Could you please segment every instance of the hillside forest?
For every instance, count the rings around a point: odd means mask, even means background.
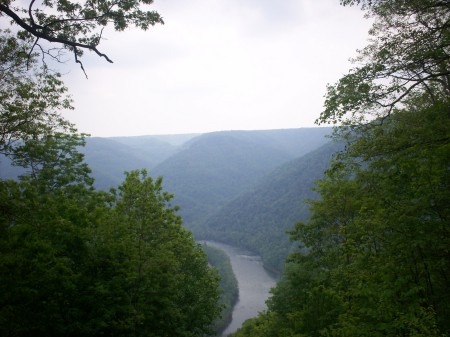
[[[173,196],[162,188],[162,178],[151,178],[145,169],[130,170],[115,188],[107,191],[95,189],[89,168],[79,150],[85,143],[85,135],[78,133],[74,125],[62,117],[61,111],[72,107],[72,102],[60,75],[47,67],[46,61],[61,57],[58,47],[70,51],[83,70],[82,51],[88,49],[108,58],[97,49],[99,38],[95,30],[112,23],[118,31],[132,24],[144,29],[160,20],[157,13],[141,11],[141,1],[118,2],[112,5],[105,1],[87,2],[47,1],[43,3],[12,1],[0,1],[0,20],[12,23],[11,30],[0,30],[0,153],[15,167],[20,168],[18,179],[0,179],[0,335],[6,337],[35,336],[205,336],[214,333],[212,324],[221,314],[219,275],[209,264],[201,245],[195,242],[190,232],[182,226],[182,220],[171,201]],[[48,47],[46,41],[57,45]]]
[[[185,135],[97,138],[79,132],[61,113],[74,105],[61,75],[48,67],[49,59],[61,61],[59,51],[67,50],[84,73],[84,52],[90,51],[106,61],[112,61],[100,49],[101,33],[108,24],[120,32],[132,25],[144,30],[163,21],[157,12],[142,10],[141,6],[153,1],[83,2],[48,0],[42,8],[36,2],[0,1],[0,19],[11,19],[11,29],[0,29],[0,336],[211,336],[225,328],[238,295],[236,282],[227,259],[221,251],[195,242],[199,240],[216,240],[260,254],[265,267],[279,278],[267,302],[267,310],[245,323],[232,337],[381,336],[450,337],[450,2],[446,0],[340,0],[342,6],[358,6],[373,23],[367,46],[352,60],[354,67],[334,84],[327,85],[323,111],[316,118],[320,127],[279,130],[232,131]]]
[[[358,53],[354,68],[335,84],[328,87],[324,110],[317,122],[341,125],[334,132],[334,138],[347,142],[346,148],[332,162],[324,178],[317,183],[315,189],[320,197],[309,202],[311,214],[308,220],[297,223],[289,233],[298,250],[289,256],[283,277],[272,292],[267,311],[247,322],[234,336],[437,336],[448,336],[450,332],[450,195],[449,191],[450,125],[450,5],[448,1],[421,0],[417,1],[340,1],[345,5],[360,5],[374,21],[370,44]]]

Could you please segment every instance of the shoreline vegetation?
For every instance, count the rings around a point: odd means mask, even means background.
[[[213,247],[202,241],[202,247],[207,255],[209,264],[217,270],[220,276],[220,289],[222,290],[219,302],[223,309],[222,310],[221,317],[216,320],[213,324],[213,328],[216,333],[216,336],[220,336],[230,323],[232,319],[232,315],[233,309],[239,298],[239,291],[237,279],[233,271],[229,257],[223,250]]]

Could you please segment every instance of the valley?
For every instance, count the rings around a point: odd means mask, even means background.
[[[331,128],[300,128],[298,129],[246,131],[225,131],[204,134],[107,138],[89,138],[85,148],[86,160],[90,167],[98,188],[107,190],[117,185],[123,177],[123,171],[145,167],[153,178],[163,177],[163,188],[174,195],[173,204],[180,207],[178,214],[182,217],[184,226],[192,231],[196,240],[216,240],[253,251],[260,255],[266,268],[277,274],[282,273],[285,258],[293,248],[286,233],[298,221],[305,221],[308,216],[308,206],[303,200],[316,197],[311,189],[315,180],[322,177],[333,154],[343,147],[333,143],[327,137],[331,132]]]

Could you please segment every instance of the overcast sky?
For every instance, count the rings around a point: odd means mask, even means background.
[[[356,50],[366,46],[369,23],[358,8],[341,7],[338,0],[156,0],[151,7],[163,16],[165,24],[153,27],[145,32],[134,29],[119,33],[107,31],[99,49],[107,54],[115,63],[111,64],[93,55],[84,58],[84,63],[89,79],[85,78],[81,70],[71,61],[66,65],[64,78],[74,100],[75,111],[64,114],[79,130],[95,136],[120,136],[206,132],[222,130],[243,130],[311,127],[322,110],[326,84],[335,82],[352,67],[349,58],[356,56]]]

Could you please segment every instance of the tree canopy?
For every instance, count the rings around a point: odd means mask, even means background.
[[[414,96],[416,92],[426,91],[432,100],[446,99],[450,88],[450,2],[445,0],[418,0],[404,1],[400,0],[366,1],[345,0],[340,2],[346,5],[361,4],[367,11],[367,15],[373,18],[374,23],[370,33],[371,37],[370,44],[360,51],[354,61],[357,65],[334,85],[329,85],[325,103],[325,109],[317,120],[318,123],[335,123],[342,122],[350,124],[372,121],[377,118],[381,121],[388,116],[407,99]]]
[[[42,5],[48,12],[35,8],[32,0],[26,9],[20,9],[21,2],[1,1],[0,13],[7,14],[14,11],[31,17],[20,19],[39,33],[35,40],[26,34],[13,35],[10,31],[0,31],[0,154],[9,158],[14,165],[22,167],[24,172],[17,181],[0,179],[0,336],[178,336],[189,337],[210,335],[213,321],[220,315],[219,294],[219,276],[209,267],[206,255],[187,230],[182,227],[182,221],[171,204],[172,195],[163,190],[162,179],[151,179],[145,170],[129,172],[118,189],[105,192],[95,191],[88,166],[79,150],[84,144],[85,134],[79,134],[73,124],[62,118],[62,109],[71,109],[71,100],[59,74],[52,71],[37,58],[39,54],[35,49],[41,39],[48,37],[49,42],[60,42],[75,53],[76,60],[80,54],[80,43],[95,49],[97,45],[87,37],[97,25],[116,20],[116,29],[122,29],[132,22],[146,28],[145,21],[137,11],[137,2],[117,2],[102,10],[113,14],[84,22],[80,17],[81,3],[43,1]],[[135,12],[135,18],[120,19],[121,10]],[[105,6],[105,2],[91,2],[84,6]],[[52,49],[40,49],[42,53],[51,56]],[[55,12],[65,13],[69,17],[57,16]]]
[[[16,38],[9,30],[0,30],[0,77],[1,81],[0,90],[0,153],[4,155],[13,155],[16,148],[28,140],[35,139],[43,135],[55,132],[69,132],[74,126],[61,117],[61,112],[66,109],[72,109],[72,102],[62,81],[59,74],[49,71],[46,67],[39,65],[36,53],[29,54],[32,45],[29,39],[24,40]]]
[[[340,1],[345,5],[360,4],[374,20],[370,43],[355,60],[356,66],[335,84],[328,87],[324,110],[316,122],[337,124],[335,139],[347,141],[346,149],[334,159],[326,175],[315,187],[321,199],[310,202],[311,214],[309,221],[298,223],[290,233],[300,249],[288,258],[285,274],[272,293],[267,312],[245,323],[236,336],[448,336],[450,332],[449,318],[450,312],[450,255],[450,174],[448,163],[450,156],[450,7],[448,1],[433,0],[419,1]]]

